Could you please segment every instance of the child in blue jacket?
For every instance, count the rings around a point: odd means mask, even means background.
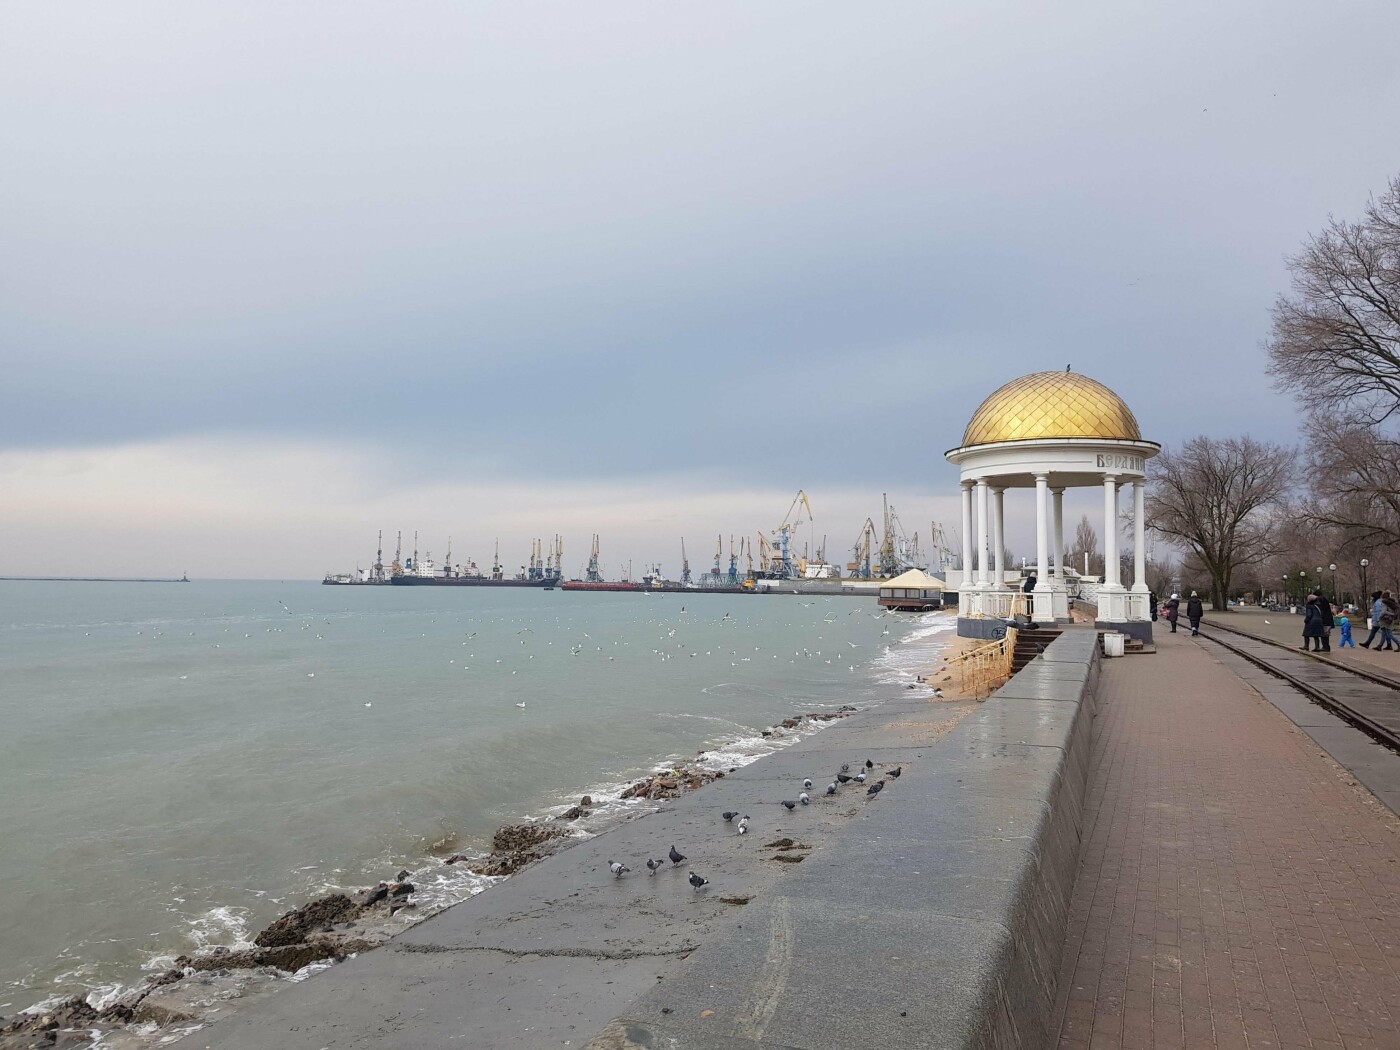
[[[1339,648],[1351,647],[1356,648],[1352,635],[1352,626],[1349,617],[1339,609],[1333,623],[1340,629],[1340,637]]]

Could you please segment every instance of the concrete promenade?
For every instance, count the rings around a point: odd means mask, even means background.
[[[1232,627],[1295,647],[1302,647],[1302,615],[1268,612],[1255,608],[1243,608],[1227,614],[1213,614],[1208,612],[1204,621],[1207,626],[1214,622],[1226,627]],[[1378,634],[1371,649],[1361,648],[1368,635],[1363,615],[1355,619],[1353,626],[1354,648],[1340,649],[1340,631],[1333,630],[1330,640],[1332,651],[1328,657],[1339,663],[1390,676],[1400,682],[1400,653],[1375,649],[1381,642]]]
[[[1218,661],[1210,643],[1157,630],[1157,655],[1105,661],[1100,680],[1080,867],[1072,899],[1049,1046],[1070,1050],[1276,1047],[1327,1050],[1393,1050],[1400,1047],[1400,823],[1284,716]]]

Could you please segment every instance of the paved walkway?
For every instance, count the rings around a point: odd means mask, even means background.
[[[1206,612],[1206,625],[1213,619],[1225,626],[1232,627],[1293,646],[1302,646],[1302,615],[1268,612],[1255,608],[1245,607],[1227,614]],[[1400,680],[1400,653],[1379,650],[1380,638],[1378,634],[1371,649],[1362,648],[1360,643],[1366,640],[1369,632],[1365,627],[1365,617],[1361,616],[1355,619],[1353,625],[1354,648],[1340,648],[1340,632],[1334,629],[1330,639],[1332,650],[1330,657],[1340,663],[1358,666],[1364,670],[1372,669]],[[1178,630],[1190,630],[1183,621]]]
[[[1395,1050],[1400,1047],[1400,823],[1275,709],[1214,659],[1206,643],[1158,632],[1158,654],[1106,661],[1101,677],[1085,835],[1062,962],[1051,1046],[1067,1050],[1165,1050],[1169,1048],[1317,1048],[1321,1050]]]

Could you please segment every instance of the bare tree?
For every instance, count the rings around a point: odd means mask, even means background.
[[[1312,527],[1338,530],[1343,548],[1365,555],[1374,547],[1400,547],[1400,180],[1397,176],[1379,198],[1372,198],[1358,223],[1334,219],[1291,260],[1292,294],[1280,297],[1274,307],[1272,336],[1268,344],[1272,372],[1280,388],[1291,391],[1311,417],[1307,447],[1314,494],[1299,510]]]
[[[1068,565],[1079,572],[1085,572],[1086,554],[1088,554],[1089,573],[1102,573],[1102,561],[1098,551],[1098,536],[1088,516],[1084,514],[1076,528],[1073,544],[1068,553]]]
[[[1293,450],[1244,437],[1221,440],[1201,436],[1189,440],[1176,452],[1165,449],[1150,462],[1149,487],[1146,500],[1147,526],[1183,546],[1189,554],[1194,554],[1209,577],[1212,607],[1224,611],[1236,569],[1263,561],[1279,550],[1279,532],[1294,455]]]

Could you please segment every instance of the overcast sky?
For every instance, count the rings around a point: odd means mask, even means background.
[[[814,4],[794,3],[6,4],[0,11],[0,502],[0,571],[310,577],[371,562],[375,530],[421,530],[423,548],[488,558],[492,536],[518,565],[532,536],[564,532],[570,570],[600,531],[607,564],[660,558],[674,576],[683,534],[697,569],[712,557],[714,536],[773,528],[802,486],[835,556],[888,490],[910,532],[938,519],[957,529],[956,472],[942,460],[980,399],[1017,374],[1071,365],[1124,395],[1149,438],[1170,444],[1199,433],[1294,440],[1294,410],[1262,373],[1270,303],[1288,285],[1284,259],[1331,214],[1351,216],[1399,170],[1400,4],[1292,2]],[[1007,539],[1017,551],[1034,546],[1020,522]]]

